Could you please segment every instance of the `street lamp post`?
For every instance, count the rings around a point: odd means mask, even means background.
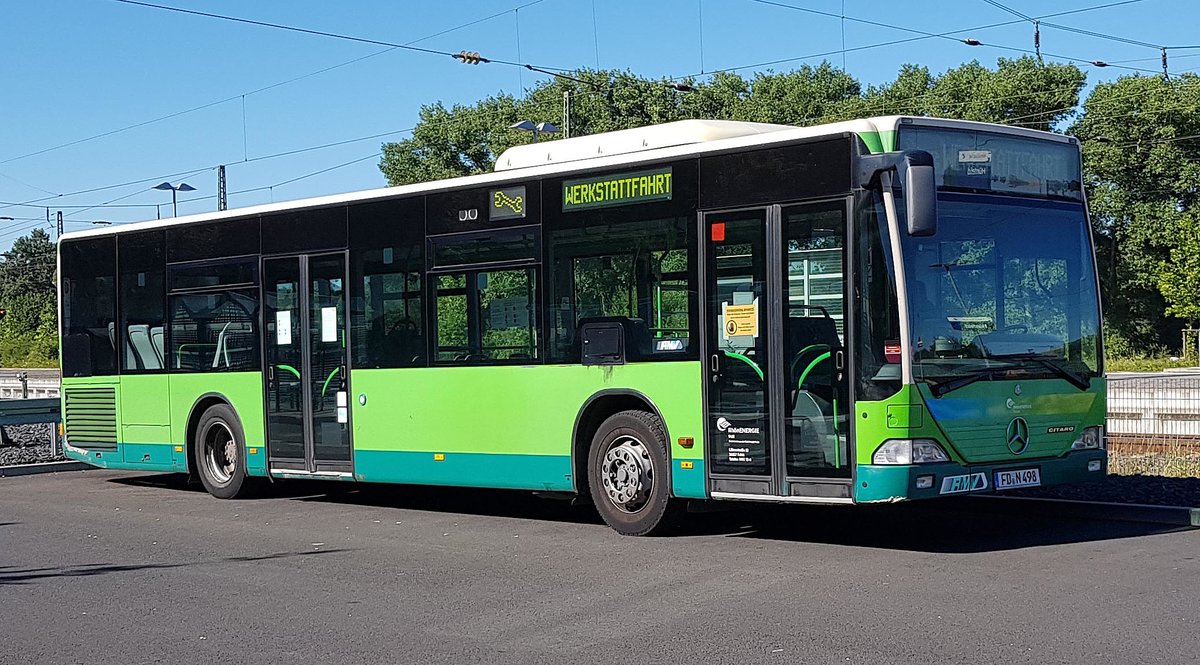
[[[176,192],[180,192],[195,191],[195,188],[182,181],[177,187],[168,182],[164,182],[153,187],[153,189],[165,191],[170,190],[172,194],[173,217],[177,217],[177,203]]]
[[[557,133],[560,131],[558,127],[548,122],[542,122],[535,125],[529,120],[524,120],[513,124],[509,126],[513,129],[525,131],[530,131],[533,135],[533,140],[536,144],[541,133]]]

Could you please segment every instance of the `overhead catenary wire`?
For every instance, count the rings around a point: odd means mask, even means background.
[[[282,30],[355,42],[382,46],[433,55],[445,56],[461,60],[463,52],[453,52],[416,46],[411,44],[404,44],[328,31],[305,28],[284,24],[176,7],[137,0],[109,0],[109,1],[186,14],[265,27]],[[493,63],[524,68],[556,76],[561,72],[572,71],[569,69],[484,57],[479,60],[484,63]]]
[[[887,45],[916,41],[923,38],[938,38],[961,42],[967,41],[971,46],[981,46],[1035,55],[1040,55],[1038,51],[985,42],[976,39],[964,40],[951,36],[970,30],[960,30],[938,33],[858,17],[844,16],[835,13],[793,5],[775,0],[749,0],[759,4],[788,9],[814,15],[840,19],[862,24],[892,29],[917,35],[920,37],[894,41]],[[723,69],[718,71],[735,71],[739,69],[755,68],[784,63],[792,61],[836,54],[841,51],[831,51],[811,56],[803,56]],[[1051,57],[1087,65],[1094,65],[1095,60],[1055,54],[1043,53]],[[1027,19],[1023,19],[985,26],[974,29],[979,30],[1019,23]],[[1153,70],[1121,65],[1122,69],[1152,73],[1158,73]],[[1040,20],[1047,17],[1030,18],[1030,20]]]
[[[1142,0],[1127,0],[1124,2],[1119,2],[1109,3],[1105,5],[1068,11],[1069,12],[1060,12],[1053,15],[1062,15],[1097,9],[1114,6],[1131,4]],[[291,154],[313,149],[319,149],[326,146],[312,146],[313,147],[279,153],[275,155],[261,156],[256,158],[246,159],[243,161],[253,161],[259,159],[267,159],[276,156]],[[353,142],[359,140],[365,140],[371,137],[364,137],[359,139],[352,139],[344,141],[340,141],[332,144],[324,144],[327,146],[330,145],[338,145]],[[925,33],[922,31],[917,31],[922,35],[916,39],[943,36],[945,36],[934,33]],[[860,20],[853,17],[846,17],[843,15],[833,15],[838,17],[841,20]],[[94,191],[116,187],[125,186],[125,184],[112,186],[102,188],[94,188],[89,191]],[[794,9],[803,9],[788,5],[784,5],[781,3],[765,3],[768,4],[773,4],[790,7]],[[398,130],[395,132],[390,132],[387,134],[395,133],[399,133],[412,130]],[[895,27],[896,29],[909,30],[905,28],[901,28],[897,26],[888,26],[891,27]],[[813,56],[804,56],[796,59],[803,59],[809,57],[816,57],[815,55]],[[151,3],[139,3],[135,2],[131,4],[141,4],[148,5]],[[903,101],[893,102],[889,101],[888,103],[903,103]],[[961,31],[954,31],[957,32],[964,32],[973,29],[968,29]],[[868,47],[877,47],[880,45],[871,45]],[[857,50],[865,47],[856,47]],[[590,82],[579,81],[583,83],[588,83]],[[580,79],[570,79],[578,81]],[[577,93],[581,95],[586,93]],[[926,93],[930,95],[935,93]],[[358,162],[363,160],[354,160]],[[214,167],[205,167],[208,168],[216,168]],[[531,5],[535,3],[527,3]],[[480,21],[487,19],[479,19]],[[975,29],[983,29],[982,27]],[[887,42],[891,44],[895,42]],[[946,34],[953,34],[951,33],[943,33]],[[147,181],[152,179],[146,179]]]
[[[35,151],[0,161],[1,164],[86,142],[214,106],[237,99],[244,101],[244,97],[262,92],[379,55],[401,48],[407,48],[416,43],[504,15],[511,10],[507,10],[449,28],[406,44],[391,46],[384,50],[311,72],[250,91],[198,106],[80,139]],[[839,54],[843,56],[847,53],[909,42],[927,38],[942,37],[967,32],[983,30],[1012,24],[1020,21],[1011,21],[937,34],[920,31],[921,37],[898,40],[822,53],[813,54],[730,68],[721,71],[733,71]],[[1142,2],[1145,0],[1120,0],[1120,1],[1048,14],[1038,17],[1040,19],[1064,16]],[[848,20],[905,30],[909,29],[846,16],[842,13],[837,15],[766,0],[752,0],[796,10],[838,17],[843,23]],[[182,11],[186,13],[207,13],[168,7],[134,0],[115,0],[115,1]],[[517,6],[514,11],[534,5],[545,0],[536,0]],[[676,77],[672,80],[679,80],[696,76],[690,75],[686,77]],[[543,71],[528,65],[528,68],[534,71]],[[576,78],[570,78],[574,81],[583,82]],[[1139,71],[1150,71],[1130,67]],[[244,158],[246,152],[244,143]]]
[[[299,154],[413,131],[415,127],[408,128],[288,150],[245,160],[251,162]],[[922,94],[896,99],[886,99],[865,108],[856,109],[862,114],[871,115],[876,113],[897,112],[912,104],[936,97],[941,93],[933,90]],[[102,187],[97,187],[64,194],[65,197],[181,177],[187,177],[216,168],[216,164],[187,171],[153,176]],[[42,205],[38,202],[60,197],[50,197],[43,199],[19,203],[0,201],[0,206],[19,206],[43,208],[49,207],[62,208],[72,207],[81,208],[102,207],[108,204],[87,206]],[[1043,89],[988,98],[992,102],[1009,101],[1027,97],[1054,93],[1056,89]],[[815,123],[843,118],[842,112],[801,119],[800,123]],[[546,100],[541,103],[533,103],[534,108],[558,108],[554,100]],[[971,104],[973,100],[940,104],[942,108],[955,107]],[[426,121],[436,124],[457,122],[456,117]],[[1069,110],[1073,107],[1043,111],[1034,116]],[[576,93],[580,96],[599,93],[586,91]],[[1067,91],[1075,86],[1065,86],[1060,90]],[[1009,120],[1024,119],[1024,115]],[[147,191],[139,190],[129,196]],[[155,207],[161,204],[146,204]]]

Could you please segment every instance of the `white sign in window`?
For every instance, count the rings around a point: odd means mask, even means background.
[[[276,343],[280,346],[289,346],[292,344],[291,311],[278,311],[276,314]]]
[[[322,342],[338,342],[337,325],[337,307],[322,307],[321,312],[322,325],[321,328],[322,332],[321,337]]]

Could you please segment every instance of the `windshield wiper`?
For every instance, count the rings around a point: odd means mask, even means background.
[[[1090,389],[1090,381],[1085,377],[1056,362],[1057,358],[1031,353],[1020,353],[989,357],[1002,360],[1031,360],[1052,372],[1059,377],[1064,379],[1082,391]]]
[[[997,374],[1006,373],[1011,370],[1012,366],[1004,366],[1000,367],[992,367],[980,369],[956,378],[929,384],[931,392],[936,399],[950,392],[972,384],[981,380],[993,378]]]

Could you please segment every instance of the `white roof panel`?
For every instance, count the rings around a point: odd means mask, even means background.
[[[650,126],[512,147],[502,153],[496,162],[495,170],[500,171],[584,160],[602,157],[767,133],[796,128],[791,126],[765,123],[692,119]]]

